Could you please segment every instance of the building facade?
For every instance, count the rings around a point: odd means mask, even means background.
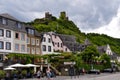
[[[32,26],[28,25],[26,26],[27,36],[27,53],[32,54],[36,54],[41,55],[41,46],[40,42],[41,40],[40,35]]]
[[[52,40],[53,46],[53,51],[56,52],[63,52],[64,50],[63,46],[64,48],[64,46],[62,41],[59,36],[55,33],[53,32],[49,32],[50,35]]]
[[[42,37],[41,42],[41,51],[42,55],[47,54],[52,54],[53,52],[53,45],[51,37],[49,33],[41,33],[41,39]]]
[[[0,45],[1,47],[0,52],[4,52],[9,53],[13,52],[16,53],[27,53],[27,46],[26,42],[27,36],[24,25],[22,22],[16,19],[8,14],[1,14],[0,17],[0,34],[1,32],[0,41],[1,41]]]

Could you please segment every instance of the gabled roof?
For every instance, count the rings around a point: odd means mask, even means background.
[[[25,25],[25,28],[28,29],[32,29],[36,32],[35,33],[34,35],[40,37],[42,35],[36,30],[35,29],[33,26],[29,25]],[[26,31],[27,31],[27,30],[26,29]]]
[[[22,24],[22,28],[20,29],[15,26],[10,25],[6,25],[0,24],[0,27],[3,28],[12,30],[22,32],[26,33],[26,31],[24,25],[25,24]]]
[[[118,55],[114,52],[113,51],[113,55],[108,55],[111,57],[109,58],[113,60],[117,59],[117,57]]]
[[[98,48],[98,52],[102,53],[101,54],[106,52],[107,46],[98,46],[97,50]]]
[[[14,17],[10,15],[7,13],[2,13],[4,14],[0,14],[0,16],[13,20],[21,22],[22,21],[20,21]]]
[[[76,43],[76,41],[75,36],[69,35],[57,34],[61,39],[63,42],[63,43],[66,42],[71,42]]]

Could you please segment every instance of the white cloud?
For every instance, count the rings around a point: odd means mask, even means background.
[[[120,4],[120,0],[86,0],[13,0],[15,1],[9,0],[0,0],[0,13],[6,13],[10,14],[18,19],[22,21],[32,21],[36,18],[40,18],[44,17],[44,14],[45,12],[49,12],[53,14],[54,16],[58,17],[60,12],[62,11],[66,11],[68,15],[69,19],[70,19],[75,22],[75,24],[79,27],[81,31],[84,31],[88,32],[91,28],[92,32],[97,32],[92,30],[97,30],[101,33],[102,32],[98,30],[101,30],[105,32],[103,33],[107,33],[109,32],[105,30],[105,28],[111,30],[109,31],[113,30],[111,28],[107,28],[104,26],[112,25],[113,20],[116,20],[116,18],[118,16],[114,17],[112,17],[116,15],[117,11],[118,8]],[[119,30],[113,31],[112,35],[110,32],[109,34],[115,37],[117,36],[116,33]],[[118,28],[117,26],[116,30]]]
[[[120,38],[120,8],[119,6],[118,11],[115,17],[113,17],[111,21],[110,20],[109,24],[99,27],[99,28],[87,31],[86,30],[87,33],[92,32],[97,33],[106,34],[113,37],[118,38]]]

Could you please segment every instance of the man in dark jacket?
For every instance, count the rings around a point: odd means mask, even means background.
[[[71,79],[75,74],[75,68],[72,66],[70,66],[69,71],[69,76],[71,76]]]

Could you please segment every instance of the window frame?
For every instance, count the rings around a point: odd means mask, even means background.
[[[46,45],[42,45],[42,50],[44,51],[48,50],[46,48]]]
[[[51,43],[51,38],[48,38],[48,42]]]
[[[51,46],[48,46],[48,52],[51,52],[52,51]]]
[[[46,42],[46,37],[43,37],[43,42]]]
[[[10,30],[6,30],[6,36],[7,38],[11,38],[11,31]],[[9,34],[7,36],[7,31]]]
[[[1,44],[2,42],[2,47],[0,47],[0,49],[4,49],[4,42],[2,41],[0,41]]]
[[[25,52],[25,45],[21,45],[21,52]],[[24,47],[23,48],[23,46],[24,46]]]
[[[2,35],[0,35],[0,36],[4,36],[4,29],[0,29],[1,32],[2,30]]]
[[[15,51],[19,51],[20,49],[20,45],[16,43],[15,46]],[[16,45],[18,45],[18,49],[17,50]]]
[[[24,41],[25,41],[25,34],[23,33],[21,33],[21,40]]]
[[[6,50],[11,50],[11,44],[10,42],[6,42]],[[7,44],[9,44],[9,46],[10,48],[8,48]]]
[[[2,23],[3,25],[7,25],[7,19],[3,17],[2,19]]]
[[[20,37],[20,35],[17,31],[15,34],[15,39],[19,39]],[[18,38],[16,38],[16,34],[18,34]]]
[[[16,26],[17,28],[22,29],[22,24],[20,22],[16,22]]]

